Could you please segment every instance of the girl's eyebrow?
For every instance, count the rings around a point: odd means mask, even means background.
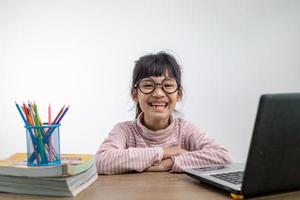
[[[148,77],[150,78],[156,82],[158,81],[159,82],[163,81],[164,79],[168,77],[164,77],[164,76],[160,77],[160,79],[158,80],[157,77]],[[160,79],[162,79],[160,80]]]
[[[163,76],[150,76],[147,78],[153,78],[151,79],[158,78],[166,78],[170,76],[161,75]]]

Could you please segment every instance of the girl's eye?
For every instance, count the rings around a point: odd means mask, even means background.
[[[178,87],[177,86],[177,84],[172,82],[166,82],[168,83],[164,83],[163,87],[168,88]]]
[[[145,84],[141,86],[147,88],[152,88],[153,86],[153,84]]]
[[[141,83],[141,87],[146,88],[150,88],[154,87],[152,82],[150,81],[144,81]]]
[[[142,81],[141,81],[140,85],[143,87],[153,87],[153,82],[150,80],[144,80]]]

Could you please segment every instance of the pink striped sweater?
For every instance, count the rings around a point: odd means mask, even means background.
[[[203,132],[187,121],[180,118],[175,118],[171,117],[171,123],[167,128],[157,131],[153,131],[145,127],[141,122],[141,114],[137,120],[118,123],[113,129],[101,145],[98,150],[96,155],[98,172],[100,174],[114,174],[125,173],[134,171],[141,172],[150,167],[161,162],[163,155],[163,150],[162,148],[174,146],[178,146],[188,151],[178,156],[172,157],[174,164],[170,172],[181,172],[187,168],[194,168],[222,164],[227,164],[231,162],[231,160],[226,149],[218,144],[214,140],[210,138]]]

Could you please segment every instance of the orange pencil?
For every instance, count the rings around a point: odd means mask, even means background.
[[[29,115],[31,119],[31,125],[34,126],[36,125],[34,119],[34,117],[33,112],[34,112],[32,108],[32,106],[29,102],[28,106],[29,104]],[[37,136],[37,132],[35,128],[34,130],[35,134],[35,136]]]

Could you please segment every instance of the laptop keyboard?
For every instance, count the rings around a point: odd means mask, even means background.
[[[210,175],[216,178],[221,179],[221,180],[229,182],[233,184],[241,184],[243,177],[243,171],[235,171],[237,172],[232,172],[216,174],[214,174]]]

